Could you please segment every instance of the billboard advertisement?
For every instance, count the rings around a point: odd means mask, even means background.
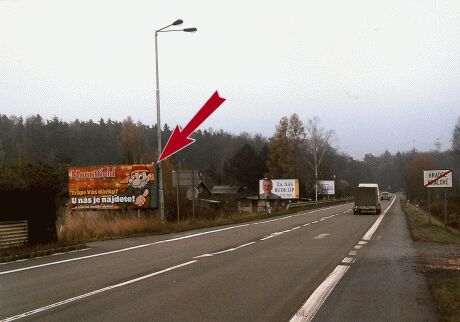
[[[69,181],[69,207],[72,209],[123,209],[128,208],[132,209],[151,208],[155,208],[157,200],[154,177],[155,172],[153,164],[136,164],[134,165],[109,165],[77,167],[70,167],[68,171]]]
[[[333,180],[319,180],[318,183],[318,194],[325,195],[335,195],[335,181]]]
[[[299,199],[299,179],[268,179],[266,178],[259,181],[259,199]]]

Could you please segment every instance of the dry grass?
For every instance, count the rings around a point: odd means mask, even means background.
[[[431,270],[427,273],[429,284],[431,289],[433,300],[438,316],[439,321],[447,322],[460,321],[460,271],[438,270]]]
[[[116,238],[146,234],[157,233],[161,231],[159,222],[153,217],[139,216],[135,215],[113,216],[105,214],[83,213],[75,213],[66,217],[64,224],[58,229],[58,238],[61,243],[84,243],[90,241]]]
[[[280,214],[247,214],[243,215],[239,214],[222,214],[210,219],[200,218],[194,221],[185,220],[180,222],[160,224],[155,216],[149,216],[125,215],[123,216],[100,213],[87,213],[81,212],[67,215],[63,225],[58,230],[58,238],[60,243],[67,244],[83,243],[91,241],[109,239],[157,234],[164,234],[223,225],[238,223],[271,217]]]
[[[429,219],[428,213],[422,209],[412,204],[407,203],[405,197],[401,195],[401,206],[407,217],[411,234],[414,240],[441,243],[447,243],[460,244],[460,235],[459,231],[453,228],[446,226],[433,216]]]
[[[270,214],[266,213],[247,213],[221,212],[213,211],[211,216],[202,213],[195,221],[187,220],[179,222],[169,222],[161,224],[154,212],[138,216],[136,212],[132,212],[121,215],[120,212],[100,211],[68,211],[62,215],[62,224],[58,229],[58,237],[59,243],[66,244],[74,244],[85,243],[90,241],[139,236],[157,234],[165,234],[210,227],[233,224],[262,219],[287,214],[281,209]],[[312,206],[312,208],[321,208],[332,204],[321,204]],[[293,209],[291,212],[299,211],[301,209]],[[184,218],[190,218],[190,216],[184,216]]]

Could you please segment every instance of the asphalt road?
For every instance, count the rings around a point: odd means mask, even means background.
[[[397,291],[397,304],[402,305],[401,299],[410,303],[408,310],[417,310],[426,305],[427,288],[414,265],[392,266],[389,275],[387,259],[395,259],[390,254],[394,248],[395,256],[405,256],[399,248],[405,246],[391,240],[399,230],[404,238],[405,222],[399,219],[390,225],[392,218],[400,218],[398,200],[384,217],[375,215],[353,215],[351,211],[352,203],[244,224],[217,227],[177,234],[91,243],[88,250],[74,252],[0,265],[0,319],[17,319],[39,321],[272,321],[307,320],[304,309],[306,301],[315,296],[330,274],[339,267],[346,267],[344,275],[329,295],[323,292],[315,303],[312,317],[317,320],[366,321],[390,321],[389,317],[397,317],[397,310],[387,308],[395,314],[388,315],[385,307],[376,308],[380,302],[386,305],[395,305],[394,301],[378,301],[383,296],[391,296]],[[429,320],[434,316],[429,309],[406,317],[418,317]],[[370,229],[376,231],[369,241],[363,242],[363,238]],[[417,283],[414,291],[404,283],[407,276],[410,283]],[[392,279],[390,288],[386,288],[388,277]],[[414,271],[418,274],[414,280],[409,277]],[[390,202],[383,201],[383,208],[389,207]],[[379,245],[387,240],[389,247]],[[381,221],[381,227],[377,228],[375,223]]]

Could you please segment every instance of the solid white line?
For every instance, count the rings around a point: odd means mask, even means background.
[[[211,257],[214,255],[210,254],[204,254],[202,255],[201,255],[193,257],[193,259],[197,259],[205,257]]]
[[[333,289],[351,266],[342,265],[338,265],[330,275],[318,287],[311,295],[304,304],[290,320],[292,322],[299,322],[297,321],[307,322],[311,321]],[[369,240],[378,227],[385,215],[392,205],[394,201],[385,209],[371,228],[366,233],[361,240]],[[354,248],[359,249],[363,247],[362,245],[355,245]]]
[[[63,263],[71,262],[80,260],[119,253],[141,248],[147,247],[153,245],[166,243],[192,238],[199,236],[205,235],[237,228],[244,227],[251,224],[245,224],[243,225],[233,226],[216,230],[203,232],[185,236],[163,240],[151,243],[134,246],[107,252],[90,255],[68,259],[59,261],[42,264],[27,267],[0,272],[0,275],[4,275],[17,272],[22,271],[43,267],[55,265]]]
[[[350,267],[345,265],[338,265],[334,270],[320,285],[312,294],[295,315],[291,318],[290,322],[302,322],[311,321],[311,320],[320,308],[328,296],[339,281]]]
[[[169,271],[192,264],[198,262],[195,260],[187,262],[174,266],[149,274],[124,282],[117,284],[112,285],[90,292],[58,302],[42,307],[14,316],[6,318],[1,321],[5,322],[12,321],[39,313],[56,307],[82,299],[88,297],[110,290],[137,282]]]
[[[386,209],[382,213],[377,220],[373,225],[363,237],[362,240],[363,240],[367,241],[371,239],[373,234],[374,234],[384,217],[387,212],[391,207],[395,201],[397,199],[395,198]]]
[[[196,237],[220,232],[252,225],[256,225],[266,223],[282,220],[290,218],[294,216],[303,215],[335,208],[343,206],[344,205],[336,205],[338,206],[327,207],[305,212],[295,215],[291,215],[284,217],[274,219],[261,222],[251,223],[228,227],[194,234],[186,235],[179,237],[167,239],[151,243],[143,244],[126,248],[100,253],[58,261],[42,264],[25,267],[6,271],[0,272],[0,276],[23,271],[70,262],[82,260],[96,257],[105,256],[137,249],[151,246],[153,245],[167,243]],[[9,264],[11,263],[2,263],[2,265]]]

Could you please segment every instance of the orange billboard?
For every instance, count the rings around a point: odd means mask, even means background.
[[[155,208],[157,199],[154,176],[155,172],[153,163],[151,164],[119,165],[85,166],[86,167],[70,167],[68,171],[69,181],[69,207],[73,209],[124,209]]]

